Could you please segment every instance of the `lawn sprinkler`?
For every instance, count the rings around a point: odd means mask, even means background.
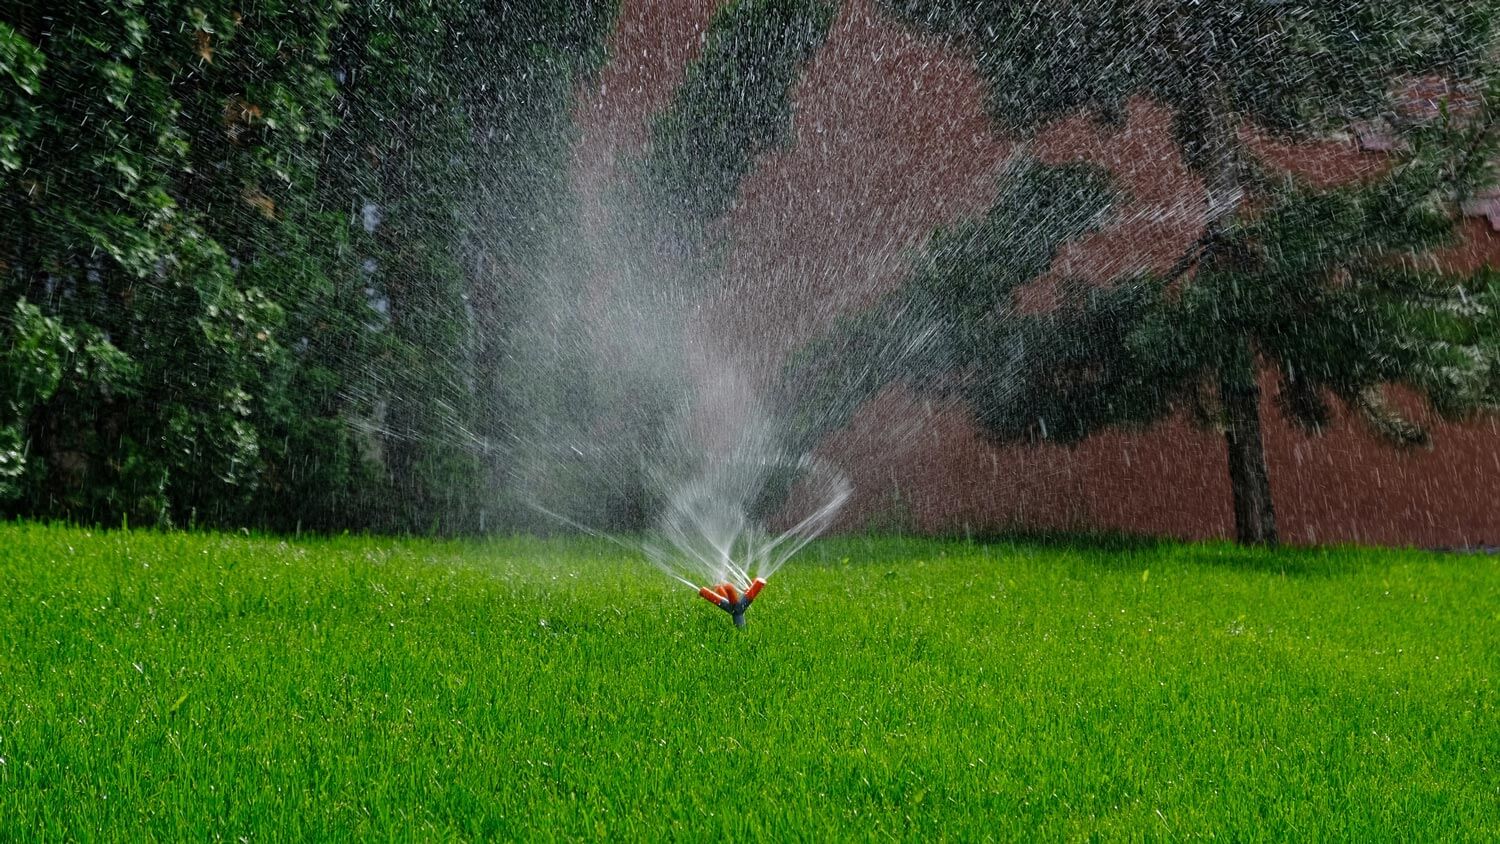
[[[732,583],[722,583],[714,587],[700,587],[699,595],[730,614],[737,628],[745,627],[745,612],[767,583],[764,579],[756,578],[742,594]]]

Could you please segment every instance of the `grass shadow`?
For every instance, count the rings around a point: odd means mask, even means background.
[[[1058,555],[1058,562],[1102,570],[1137,572],[1145,568],[1173,565],[1195,568],[1232,570],[1302,578],[1341,578],[1427,556],[1431,553],[1410,549],[1384,549],[1355,546],[1283,546],[1275,548],[1243,547],[1227,541],[1186,542],[1164,537],[1119,532],[1006,531],[980,535],[912,536],[856,535],[834,536],[819,541],[804,552],[805,559],[814,564],[884,565],[909,559],[921,559],[948,551],[967,552],[982,550],[995,554],[1039,552]]]

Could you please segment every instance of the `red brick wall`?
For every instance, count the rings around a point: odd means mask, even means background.
[[[731,288],[709,306],[707,320],[753,372],[771,372],[780,354],[818,332],[829,318],[858,308],[902,283],[906,251],[921,244],[933,226],[985,210],[1014,142],[995,135],[983,113],[983,87],[967,59],[884,19],[869,0],[849,0],[797,90],[795,143],[768,156],[747,183],[732,220]],[[1222,438],[1175,417],[1145,431],[1104,433],[1075,448],[993,448],[982,442],[960,408],[929,405],[894,387],[870,404],[823,446],[826,454],[849,470],[858,490],[843,524],[896,526],[938,531],[1016,526],[1113,529],[1196,537],[1226,536],[1233,526]],[[1341,421],[1322,437],[1308,437],[1285,423],[1267,402],[1265,421],[1273,494],[1288,541],[1434,545],[1500,543],[1500,427],[1491,419],[1460,426],[1432,422],[1434,450],[1398,451],[1383,445],[1358,423]],[[1200,230],[1202,192],[1173,150],[1166,111],[1142,100],[1132,104],[1124,128],[1110,131],[1077,117],[1048,128],[1031,147],[1044,161],[1089,160],[1108,167],[1130,194],[1114,225],[1064,249],[1051,273],[1022,291],[1020,307],[1047,307],[1053,278],[1070,273],[1103,279],[1133,268],[1169,266]],[[668,99],[716,4],[709,0],[627,1],[611,62],[579,113],[586,137],[578,160],[583,185],[605,173],[618,153],[640,144],[648,115]],[[1377,173],[1383,163],[1348,142],[1292,147],[1257,138],[1262,155],[1317,182],[1330,183]],[[1456,269],[1500,262],[1500,239],[1479,218],[1466,224],[1464,243],[1443,256]]]

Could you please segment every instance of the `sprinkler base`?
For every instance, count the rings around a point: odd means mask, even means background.
[[[699,592],[701,597],[730,614],[734,624],[738,629],[746,626],[745,613],[755,598],[765,586],[765,580],[757,577],[742,594],[732,583],[721,583],[714,587],[700,587]]]

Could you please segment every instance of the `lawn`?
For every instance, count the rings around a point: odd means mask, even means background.
[[[1247,552],[1228,546],[1084,541],[845,539],[818,542],[781,570],[737,632],[726,615],[617,548],[591,541],[516,539],[463,544],[346,537],[314,540],[86,530],[0,524],[0,838],[184,840],[574,838],[1018,840],[1044,837],[1404,840],[1500,840],[1500,562],[1492,556],[1358,550]]]

